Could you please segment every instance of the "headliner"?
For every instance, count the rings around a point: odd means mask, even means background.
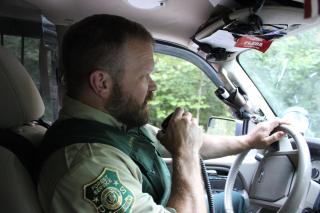
[[[39,9],[44,16],[56,25],[61,26],[69,26],[81,20],[86,17],[96,14],[102,14],[104,13],[118,15],[137,22],[145,26],[152,34],[154,38],[174,42],[183,45],[195,50],[191,45],[189,38],[194,34],[200,25],[204,23],[211,14],[219,15],[231,7],[244,8],[233,0],[221,0],[215,7],[209,2],[214,0],[168,0],[164,8],[156,10],[141,10],[129,6],[121,0],[32,0],[2,0],[1,4],[6,2],[10,4],[32,4],[35,8]],[[266,12],[263,16],[263,22],[265,23],[271,20],[281,21],[288,20],[297,20],[297,14],[289,13],[285,13],[280,10],[271,12]],[[319,19],[307,20],[303,20],[303,9],[298,9],[300,12],[301,21],[296,21],[304,24],[297,30],[294,33],[319,25],[319,23],[311,24]],[[267,1],[264,5],[280,5],[272,1]],[[247,3],[247,0],[236,0],[239,2]],[[242,17],[243,20],[247,20],[248,14]],[[262,13],[265,8],[262,8]],[[303,0],[296,0],[301,2]],[[220,26],[215,26],[219,28]],[[214,29],[211,33],[215,31]]]
[[[145,26],[152,34],[156,38],[167,40],[185,45],[187,45],[190,36],[192,36],[200,25],[207,19],[214,9],[209,0],[194,0],[190,1],[182,0],[169,0],[166,4],[164,8],[156,10],[141,10],[133,8],[127,5],[121,0],[66,0],[26,0],[29,2],[38,7],[46,18],[57,25],[64,25],[69,26],[88,16],[95,14],[100,14],[104,13],[118,15],[139,23]]]

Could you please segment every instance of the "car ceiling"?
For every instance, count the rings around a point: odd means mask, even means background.
[[[38,7],[46,18],[57,25],[71,25],[90,15],[104,13],[122,16],[145,26],[152,33],[154,37],[164,40],[168,40],[185,45],[187,45],[189,38],[196,30],[208,17],[212,13],[213,7],[209,1],[210,0],[169,0],[166,4],[164,8],[156,10],[144,10],[136,9],[127,5],[121,0],[67,0],[28,0],[28,2]]]
[[[129,6],[121,0],[47,0],[1,0],[4,2],[29,3],[38,8],[45,17],[56,25],[69,26],[81,20],[86,17],[96,14],[112,14],[122,16],[139,23],[145,26],[152,34],[155,38],[174,42],[188,47],[192,49],[190,40],[189,38],[195,33],[199,26],[205,22],[211,14],[218,15],[233,7],[238,8],[248,7],[248,2],[254,2],[254,0],[172,0],[168,0],[163,8],[156,10],[141,10]],[[302,8],[302,0],[293,1],[281,0],[266,1],[265,5],[280,5],[279,3],[284,3],[293,2]],[[275,14],[272,14],[272,18],[274,19]],[[288,21],[291,17],[286,17]],[[281,18],[283,21],[283,13]]]

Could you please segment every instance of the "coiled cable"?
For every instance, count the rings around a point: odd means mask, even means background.
[[[206,191],[207,193],[209,208],[209,212],[211,213],[215,213],[214,202],[211,189],[211,185],[208,177],[205,165],[203,160],[201,156],[199,155],[200,160],[201,168],[202,175],[205,186]]]

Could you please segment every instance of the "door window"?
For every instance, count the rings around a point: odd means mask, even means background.
[[[231,110],[217,98],[214,93],[217,88],[207,76],[195,65],[185,60],[172,56],[156,53],[154,56],[156,66],[154,72],[151,77],[158,86],[158,90],[154,92],[155,94],[154,100],[149,103],[150,109],[150,118],[149,123],[155,126],[159,127],[166,116],[173,112],[178,107],[183,107],[185,111],[189,111],[199,121],[199,125],[205,130],[209,117],[213,115],[221,117],[226,117],[231,118]]]
[[[7,49],[18,59],[28,72],[40,93],[45,106],[45,110],[44,114],[41,118],[46,121],[52,122],[56,120],[58,115],[57,89],[56,74],[56,69],[57,65],[56,60],[56,54],[44,44],[42,32],[42,26],[40,22],[29,21],[0,17],[0,23],[10,23],[10,25],[0,25],[1,45]],[[20,29],[22,25],[25,29]],[[23,25],[20,23],[23,22]]]

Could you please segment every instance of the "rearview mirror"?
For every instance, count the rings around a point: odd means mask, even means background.
[[[208,134],[224,136],[238,136],[242,135],[243,123],[242,121],[238,120],[231,119],[227,118],[215,117],[213,116],[209,118],[207,126],[207,131],[206,131]]]

